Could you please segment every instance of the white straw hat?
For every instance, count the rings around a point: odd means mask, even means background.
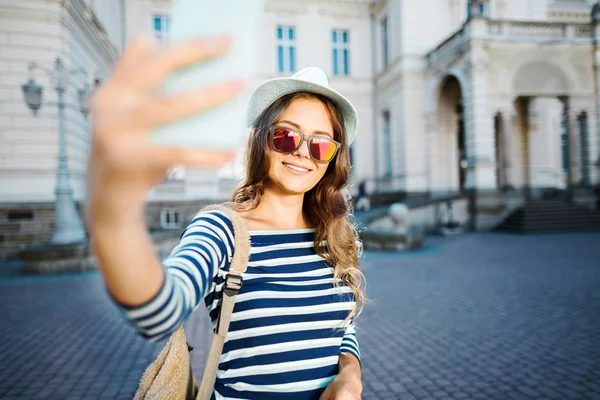
[[[358,125],[358,118],[357,113],[353,105],[341,94],[329,87],[328,78],[324,71],[316,67],[308,67],[289,77],[271,79],[261,84],[253,91],[248,104],[246,120],[247,127],[251,127],[262,112],[278,99],[288,94],[299,92],[308,92],[322,95],[329,99],[337,106],[341,113],[344,120],[344,124],[348,146],[352,143],[356,137]]]

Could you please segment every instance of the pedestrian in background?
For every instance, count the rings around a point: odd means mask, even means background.
[[[366,211],[370,210],[370,199],[367,192],[366,185],[366,181],[364,180],[360,182],[358,189],[358,196],[355,208],[357,209],[355,210],[362,210]]]
[[[342,95],[329,87],[326,75],[318,68],[308,68],[289,78],[279,78],[265,82],[255,90],[247,110],[251,131],[248,139],[246,175],[231,199],[245,222],[251,235],[250,261],[232,314],[230,328],[220,361],[213,398],[260,399],[359,399],[362,391],[358,344],[356,340],[354,321],[364,305],[363,278],[358,262],[360,245],[356,230],[349,218],[350,198],[346,190],[350,170],[349,147],[357,133],[357,116],[354,107]],[[155,127],[214,107],[238,94],[240,82],[223,83],[200,91],[169,98],[158,97],[156,87],[174,70],[223,54],[229,46],[228,38],[195,41],[160,50],[146,40],[135,41],[125,52],[109,81],[99,90],[92,102],[93,142],[89,168],[89,219],[94,246],[109,294],[121,310],[126,320],[149,340],[161,340],[174,332],[203,301],[215,323],[223,284],[233,252],[233,227],[228,215],[219,211],[199,212],[189,225],[171,255],[161,264],[152,247],[143,212],[146,193],[163,178],[169,167],[176,164],[214,168],[231,161],[231,153],[183,148],[160,147],[150,143],[149,134]]]

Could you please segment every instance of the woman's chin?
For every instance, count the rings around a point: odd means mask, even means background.
[[[286,195],[303,195],[312,189],[318,182],[314,182],[314,180],[304,176],[277,176],[270,179],[267,188],[273,189],[276,192]]]
[[[309,191],[312,188],[305,184],[290,182],[291,183],[286,183],[282,185],[281,186],[282,192],[286,193],[287,194],[298,195],[302,195]]]

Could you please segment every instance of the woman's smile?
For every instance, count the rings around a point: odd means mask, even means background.
[[[296,163],[294,163],[282,162],[282,163],[291,174],[302,176],[307,175],[308,173],[312,171],[313,170],[308,168],[300,166]]]

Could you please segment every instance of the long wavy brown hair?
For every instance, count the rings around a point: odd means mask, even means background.
[[[351,289],[356,300],[356,304],[346,320],[355,319],[364,307],[366,300],[364,289],[364,276],[360,269],[358,260],[362,250],[362,246],[353,220],[351,198],[346,188],[351,168],[349,151],[342,116],[336,106],[328,98],[312,93],[299,92],[286,95],[278,99],[259,116],[251,129],[245,156],[245,177],[233,194],[232,200],[237,211],[246,211],[254,209],[260,204],[268,178],[270,144],[269,127],[278,121],[290,103],[297,99],[316,99],[323,103],[329,113],[334,133],[334,139],[341,143],[340,149],[329,165],[322,179],[309,191],[304,195],[303,210],[305,217],[316,232],[314,244],[317,254],[324,258],[334,269],[334,276]]]

